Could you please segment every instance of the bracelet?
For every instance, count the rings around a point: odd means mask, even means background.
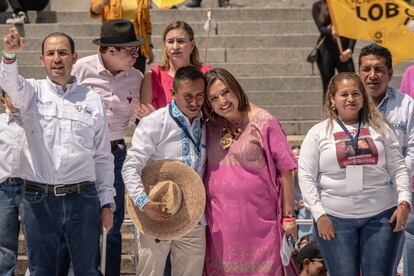
[[[283,217],[282,220],[282,222],[295,222],[296,220],[296,218],[294,217]]]
[[[404,201],[400,202],[398,207],[405,208],[406,208],[410,211],[411,211],[411,207],[409,203],[407,201]]]
[[[289,211],[284,211],[282,216],[285,217],[296,217],[296,213],[295,210],[287,210]]]
[[[14,59],[16,57],[16,53],[9,53],[3,50],[2,53],[3,57],[7,59]]]

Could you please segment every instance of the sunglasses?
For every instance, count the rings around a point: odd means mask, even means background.
[[[139,46],[135,46],[137,47],[121,47],[120,50],[124,50],[132,56],[137,55],[138,55],[139,51]]]

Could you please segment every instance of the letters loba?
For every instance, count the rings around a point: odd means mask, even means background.
[[[356,6],[356,14],[358,18],[364,21],[376,21],[380,20],[384,18],[391,18],[400,15],[401,8],[398,4],[394,3],[386,3],[382,4],[376,3],[372,4],[368,9],[366,14],[362,14],[361,7],[361,1],[355,1],[357,5]],[[407,8],[404,8],[404,13],[407,17],[404,22],[405,26],[410,20],[414,19],[414,12]]]

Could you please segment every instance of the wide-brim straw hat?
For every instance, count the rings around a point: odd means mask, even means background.
[[[177,184],[182,193],[182,197],[181,204],[177,212],[171,216],[167,221],[155,221],[148,217],[144,212],[139,210],[134,204],[132,200],[128,195],[126,196],[127,206],[127,210],[130,217],[135,226],[140,232],[161,240],[174,240],[190,232],[197,224],[200,220],[204,212],[206,200],[205,189],[202,181],[198,174],[191,168],[182,162],[177,160],[159,160],[148,165],[143,169],[141,177],[147,195],[150,195],[151,190],[160,182],[170,181]]]

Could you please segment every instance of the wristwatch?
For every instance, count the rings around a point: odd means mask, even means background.
[[[112,210],[114,213],[116,209],[116,205],[113,201],[113,203],[108,203],[102,206],[101,209],[108,208]]]

